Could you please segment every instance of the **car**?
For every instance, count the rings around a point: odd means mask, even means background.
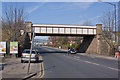
[[[21,57],[21,63],[23,63],[25,61],[29,61],[30,57],[30,49],[26,49],[22,52]],[[31,61],[38,62],[39,60],[39,55],[37,51],[33,50],[32,49],[31,57]]]
[[[72,48],[71,47],[68,51],[68,54],[76,54],[76,51]]]

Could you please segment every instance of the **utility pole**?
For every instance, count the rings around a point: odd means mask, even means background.
[[[113,6],[114,6],[114,11],[115,23],[115,44],[117,41],[117,34],[116,21],[116,4],[115,4],[108,2],[103,2],[105,3],[109,4]],[[101,0],[98,0],[98,2],[102,2]]]
[[[31,59],[31,55],[33,47],[34,41],[34,33],[33,31],[32,41],[31,45],[30,54],[29,60],[28,69],[27,73],[29,74],[30,64]]]

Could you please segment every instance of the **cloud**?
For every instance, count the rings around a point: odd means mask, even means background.
[[[32,8],[29,8],[27,11],[28,15],[29,14],[41,7],[45,4],[45,2],[41,2],[43,3],[40,3],[40,5],[37,5]]]
[[[70,12],[74,10],[76,10],[77,12],[78,9],[83,10],[85,10],[89,8],[94,2],[67,2],[69,3],[65,3],[56,5],[50,5],[49,8],[50,10],[54,10],[54,12],[56,12],[60,14],[63,14],[65,12]]]
[[[82,9],[86,9],[90,7],[94,2],[85,2],[81,3],[73,3],[73,6],[76,6]]]
[[[75,22],[75,24],[80,24],[80,25],[84,24],[84,22],[88,21],[92,22],[91,23],[95,21],[96,22],[100,22],[98,21],[101,16],[94,16],[96,17],[85,19],[83,19],[79,21]]]
[[[28,10],[28,12],[29,14],[38,9],[39,7],[40,6],[36,6],[34,7],[30,10]]]

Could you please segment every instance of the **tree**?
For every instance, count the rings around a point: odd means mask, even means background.
[[[104,13],[100,19],[100,20],[102,23],[104,27],[108,27],[110,31],[114,31],[113,30],[115,24],[114,20],[115,22],[114,12],[112,11],[106,11],[108,12],[104,12]]]
[[[16,32],[17,33],[21,28],[22,27],[24,27],[25,15],[23,8],[11,7],[12,6],[8,7],[7,7],[4,12],[4,16],[2,16],[2,39],[3,41],[7,41],[10,37],[14,36]]]
[[[6,41],[7,43],[7,54],[9,54],[9,50],[10,46],[9,42],[11,41],[15,41],[19,42],[19,51],[18,56],[22,55],[21,54],[20,52],[25,48],[24,44],[26,44],[27,46],[30,45],[26,43],[30,41],[25,40],[26,38],[26,34],[25,32],[24,36],[20,36],[20,32],[19,32],[22,27],[24,30],[25,25],[24,24],[25,20],[25,16],[24,9],[22,8],[18,8],[15,6],[13,7],[9,6],[8,8],[7,6],[5,10],[4,8],[4,16],[2,16],[2,41]]]

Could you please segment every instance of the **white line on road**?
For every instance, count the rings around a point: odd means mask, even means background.
[[[88,61],[82,60],[77,58],[77,56],[75,57],[74,55],[74,58],[69,56],[63,55],[64,56],[69,58],[72,59],[80,61],[91,64],[95,65],[99,66],[97,65],[104,67],[105,67],[112,70],[119,71],[120,71],[119,69],[114,68],[106,66],[96,63]]]
[[[113,70],[120,71],[119,69],[112,68],[110,67],[106,67]]]
[[[83,61],[87,63],[93,63],[88,61],[87,61]]]
[[[88,61],[84,61],[84,62],[96,65],[101,65],[99,64]]]
[[[81,57],[75,56],[73,57],[79,58]]]

